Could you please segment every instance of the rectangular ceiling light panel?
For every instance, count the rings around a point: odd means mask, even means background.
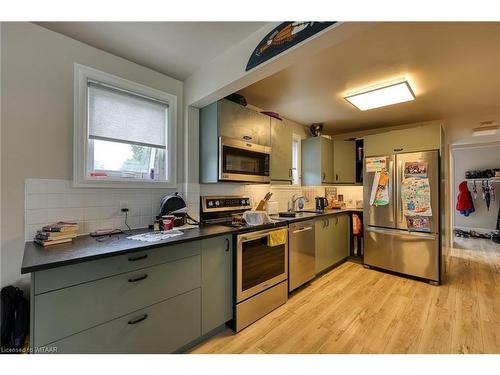
[[[414,100],[415,96],[410,86],[407,81],[401,81],[403,82],[396,83],[362,92],[347,96],[345,99],[361,111],[382,107],[390,105]]]

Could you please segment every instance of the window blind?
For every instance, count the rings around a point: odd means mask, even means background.
[[[94,82],[88,80],[88,124],[89,138],[110,141],[116,141],[131,144],[162,148],[166,148],[166,132],[168,105],[167,103],[148,98]]]

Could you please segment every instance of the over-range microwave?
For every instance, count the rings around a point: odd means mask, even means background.
[[[270,165],[271,147],[256,144],[236,139],[219,136],[219,181],[236,181],[243,182],[266,183],[270,183]]]

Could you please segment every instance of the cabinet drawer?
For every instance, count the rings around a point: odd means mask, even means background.
[[[150,267],[66,288],[35,296],[34,327],[34,341],[36,346],[44,345],[124,315],[137,310],[196,288],[200,286],[201,263],[199,255]]]
[[[51,269],[35,272],[33,276],[35,294],[45,293],[49,291],[63,288],[82,283],[138,269],[200,254],[200,241],[194,241],[185,243],[119,255],[87,262]]]
[[[66,338],[49,345],[57,348],[57,353],[169,353],[177,350],[200,336],[201,331],[200,324],[200,288],[193,290],[160,303],[151,306]]]

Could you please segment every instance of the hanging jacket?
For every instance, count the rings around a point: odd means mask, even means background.
[[[459,192],[457,198],[456,210],[461,214],[467,217],[471,213],[475,211],[471,194],[469,190],[468,191],[467,181],[464,181],[459,184]]]

